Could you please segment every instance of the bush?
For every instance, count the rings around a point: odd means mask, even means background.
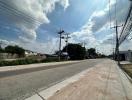
[[[24,59],[22,60],[7,61],[0,61],[0,66],[7,66],[20,65],[31,64],[35,63],[39,63],[39,61],[30,59]]]
[[[39,60],[31,59],[26,59],[28,58],[24,59],[17,60],[11,61],[0,61],[0,67],[4,66],[8,66],[21,65],[31,64],[40,63],[53,62],[58,62],[59,61],[57,57],[49,57],[46,59]],[[61,61],[65,61],[66,60],[62,58]]]

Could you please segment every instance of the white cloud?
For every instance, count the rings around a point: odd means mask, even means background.
[[[42,43],[34,41],[33,41],[29,43],[30,42],[26,43],[24,42],[26,41],[22,42],[18,40],[19,41],[12,41],[4,40],[0,39],[0,43],[2,43],[2,47],[5,47],[9,45],[17,45],[24,48],[24,49],[29,50],[36,52],[45,54],[45,53],[49,54],[53,54],[54,52],[58,50],[59,43],[58,40],[60,39],[56,38],[50,38],[50,40],[46,41],[48,42]],[[65,44],[63,40],[62,42],[62,46],[66,45]]]
[[[91,28],[92,32],[96,32],[98,31],[103,27],[110,22],[110,18],[108,18],[111,16],[111,23],[114,23],[115,21],[115,4],[114,0],[113,1],[111,4],[110,11],[110,13],[109,13],[109,9],[107,4],[107,7],[103,10],[99,11],[95,11],[89,20],[88,24],[89,23],[92,23]],[[119,24],[123,22],[125,21],[123,20],[127,17],[126,16],[130,3],[130,1],[123,0],[119,1],[121,0],[117,0],[117,8],[116,6],[117,10],[117,15],[116,13],[118,24]],[[109,14],[111,15],[109,17]]]
[[[108,10],[109,5],[107,5],[105,9],[100,11],[95,11],[91,16],[87,23],[82,27],[80,31],[74,32],[73,31],[72,36],[73,40],[71,41],[76,41],[81,40],[79,41],[84,42],[84,40],[87,44],[87,47],[98,47],[100,52],[102,51],[106,54],[110,53],[111,51],[112,53],[113,47],[114,47],[112,43],[113,39],[113,33],[114,35],[113,31],[110,35],[106,33],[106,37],[102,37],[102,40],[97,40],[96,35],[96,33],[100,33],[109,29],[110,29],[109,23],[110,25],[109,14],[109,8]],[[126,17],[130,2],[131,1],[121,0],[122,1],[118,0],[117,0],[117,13],[118,23],[121,24],[125,21],[124,20]],[[115,0],[111,0],[111,10],[110,8],[111,22],[112,26],[114,26],[115,18]],[[114,42],[115,44],[115,39]]]
[[[6,47],[8,45],[18,45],[18,43],[14,41],[9,41],[2,39],[0,39],[0,43],[2,47]]]
[[[91,27],[87,26],[84,25],[81,29],[80,31],[74,32],[71,34],[72,40],[71,41],[76,43],[80,42],[81,43],[86,42],[88,46],[94,47],[98,44],[96,39],[90,30],[90,28]]]
[[[111,33],[113,34],[110,34],[105,37],[101,40],[100,41],[101,44],[111,44],[111,45],[115,44],[116,40],[115,41],[116,37],[115,39],[115,33]]]
[[[67,0],[60,0],[61,5],[66,9],[69,5],[69,1]]]
[[[108,6],[109,8],[108,4],[105,9],[100,11],[96,11],[94,12],[85,26],[87,26],[87,29],[89,29],[89,32],[92,32],[90,33],[96,35],[96,33],[100,33],[104,31],[106,35],[101,38],[103,39],[99,40],[98,41],[95,37],[95,41],[97,41],[99,43],[98,48],[101,53],[102,51],[106,54],[111,54],[109,53],[113,52],[113,48],[115,48],[115,33],[112,32],[114,31],[111,31],[111,34],[108,34],[106,30],[109,30],[110,32],[110,25],[109,27],[110,22],[109,17],[109,11]],[[125,19],[128,13],[128,12],[130,5],[130,1],[128,0],[129,1],[123,0],[117,0],[117,11],[116,15],[117,17],[118,25],[120,25],[124,24]],[[114,26],[115,24],[115,0],[110,0],[112,1],[111,6],[110,12],[111,18],[111,26]],[[120,50],[125,50],[132,49],[131,46],[132,48],[132,41],[130,41],[126,40],[122,46],[121,45]],[[122,28],[118,28],[118,32],[120,33],[121,29]],[[114,36],[112,35],[114,34]]]
[[[18,10],[21,12],[11,11],[10,11],[4,8],[3,14],[10,20],[19,28],[22,30],[23,34],[20,35],[22,36],[19,36],[20,39],[25,42],[29,42],[32,40],[36,39],[37,35],[36,30],[42,23],[45,24],[51,23],[47,16],[47,14],[52,12],[55,8],[56,3],[57,3],[64,7],[65,10],[69,5],[69,0],[0,0],[0,1],[6,3],[10,9],[12,6],[13,8]],[[101,37],[104,38],[102,41],[96,39],[95,33],[101,30],[107,30],[109,22],[109,15],[108,4],[105,9],[100,11],[95,11],[90,18],[86,24],[78,31],[72,33],[71,36],[71,42],[85,42],[87,43],[87,47],[95,47],[98,45],[99,49],[100,47],[100,52],[101,50],[108,53],[106,49],[110,48],[112,47],[110,43],[111,43],[111,36],[105,37]],[[52,50],[52,46],[55,45],[56,47],[55,46],[56,50],[58,48],[55,43],[56,39],[50,39],[52,40],[47,43],[44,43],[32,42],[28,44],[20,44],[24,47],[27,48],[32,49],[35,47],[37,48],[34,50],[37,50],[41,52],[51,52],[48,50]],[[118,1],[117,10],[118,21],[121,23],[123,23],[123,21],[126,15],[129,5],[129,1],[123,0],[116,0]],[[110,0],[112,1],[111,6],[111,10],[110,15],[111,13],[112,22],[114,25],[114,8],[115,0]],[[101,45],[105,47],[107,47],[103,49],[101,48]],[[63,45],[65,44],[63,41]],[[41,49],[40,47],[41,44]],[[107,29],[106,27],[107,25]]]
[[[4,17],[7,17],[9,21],[10,21],[16,25],[16,27],[20,28],[22,32],[21,37],[20,35],[20,39],[31,40],[31,41],[36,39],[37,35],[36,30],[41,24],[46,24],[50,23],[50,21],[47,16],[47,14],[52,12],[55,8],[56,3],[58,3],[64,7],[65,10],[69,5],[69,0],[3,0],[5,1],[1,0],[0,0],[1,2],[4,6],[0,6],[5,10],[1,11],[2,15],[4,15]],[[5,6],[7,7],[4,7]]]
[[[46,53],[51,54],[55,52],[57,49],[58,51],[58,39],[56,38],[51,38],[50,40],[43,43],[34,41],[29,43],[25,43],[27,44],[20,42],[18,43],[24,48],[28,50],[29,50],[41,53]]]

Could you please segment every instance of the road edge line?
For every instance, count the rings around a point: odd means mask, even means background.
[[[77,81],[83,77],[84,77],[86,73],[94,69],[95,69],[96,65],[95,66],[95,67],[90,68],[86,69],[88,70],[82,71],[79,73],[71,77],[70,77],[67,79],[59,83],[57,83],[57,84],[50,87],[38,93],[40,95],[46,100],[50,97],[52,96],[58,91],[72,83],[76,82]],[[30,97],[25,99],[26,100],[36,100],[34,99],[33,98],[39,95],[35,94],[34,95]],[[41,98],[40,100],[42,100]]]

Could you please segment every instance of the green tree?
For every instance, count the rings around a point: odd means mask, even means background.
[[[86,51],[90,54],[88,55],[96,55],[96,51],[95,48],[91,48]]]
[[[99,55],[96,53],[96,49],[95,48],[91,48],[87,50],[87,54],[88,58],[90,57],[91,58],[95,58]]]
[[[24,56],[25,54],[25,50],[22,48],[18,46],[8,46],[6,47],[5,48],[5,52],[14,54],[18,54],[20,56]]]
[[[86,51],[84,46],[83,48],[80,44],[68,44],[68,45],[64,47],[62,51],[65,52],[66,52],[66,48],[68,53],[68,54],[71,60],[80,60],[85,58]]]
[[[4,51],[0,46],[0,53],[3,53]]]

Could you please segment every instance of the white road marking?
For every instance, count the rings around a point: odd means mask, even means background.
[[[96,67],[91,67],[93,68],[90,68],[75,75],[57,84],[53,86],[51,86],[51,87],[40,92],[39,91],[39,95],[41,95],[44,99],[48,99],[50,97],[54,95],[54,93],[55,93],[65,87],[71,83],[75,82],[79,80],[81,78],[89,71],[95,68]],[[32,96],[24,100],[43,100],[36,94]]]

